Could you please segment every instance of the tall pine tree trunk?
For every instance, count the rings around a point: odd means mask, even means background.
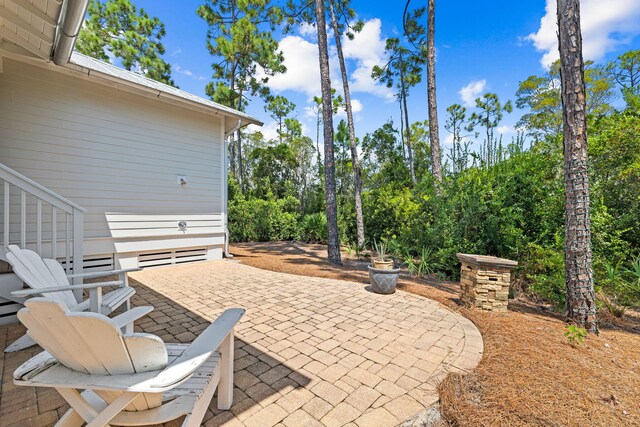
[[[361,171],[359,162],[352,109],[348,79],[340,37],[340,33],[334,10],[334,1],[331,0],[329,4],[334,33],[341,72],[346,110],[349,135],[349,140],[353,170],[354,178],[354,190],[357,238],[358,247],[364,245],[365,235],[362,209],[361,192],[362,182]]]
[[[328,242],[328,256],[330,263],[341,264],[341,259],[337,215],[335,168],[333,134],[333,118],[330,75],[329,66],[324,0],[315,0],[315,7],[320,69],[322,104],[325,164],[325,189]]]
[[[237,131],[237,167],[238,177],[237,175],[239,185],[242,192],[244,193],[243,170],[242,146],[242,138],[241,131],[239,128]]]
[[[435,61],[435,47],[434,43],[435,31],[435,0],[428,0],[427,57],[427,89],[428,105],[429,125],[430,143],[432,163],[432,172],[438,184],[442,182],[441,150],[439,136],[438,117],[437,113],[436,90]]]
[[[404,75],[404,66],[402,62],[402,54],[400,54],[400,80],[401,90],[400,94],[402,105],[404,111],[404,115],[406,135],[406,143],[409,166],[411,180],[415,185],[416,179],[413,161],[413,157],[411,141],[411,133],[408,115],[407,101],[406,86]]]
[[[567,316],[570,320],[594,333],[598,332],[592,269],[590,218],[590,206],[587,141],[586,102],[580,21],[580,7],[579,0],[557,0],[558,35],[560,58],[562,103],[563,107],[565,204],[565,265],[567,304]]]
[[[413,183],[415,183],[416,179],[414,166],[412,146],[411,136],[411,132],[408,115],[406,92],[403,89],[403,95],[402,95],[404,114],[405,123],[406,139],[407,155],[409,164],[410,176]]]
[[[411,136],[411,132],[408,115],[407,100],[406,95],[406,91],[403,90],[402,98],[403,102],[404,116],[405,121],[406,141],[407,154],[409,165],[410,176],[413,183],[415,184],[416,180],[414,165],[413,156]]]
[[[400,97],[398,98],[400,110],[400,129],[402,148],[402,156],[403,160],[406,160],[405,140],[404,123],[404,114],[402,104],[402,98]]]
[[[321,159],[321,153],[319,147],[319,139],[321,123],[321,110],[318,110],[316,120],[316,141],[317,157],[319,162]]]
[[[237,170],[236,163],[236,135],[232,135],[232,139],[230,145],[230,166],[233,178],[238,180]],[[235,71],[231,73],[230,86],[231,90],[235,93]],[[235,103],[233,99],[228,102],[232,108],[235,108]]]
[[[235,150],[236,145],[235,134],[231,135],[231,140],[229,146],[229,152],[230,164],[231,174],[235,180],[236,178],[237,180],[236,158],[236,148]]]
[[[241,129],[237,129],[237,151],[238,165],[237,163],[238,171],[238,182],[241,190],[244,194],[243,166],[242,147],[242,138]],[[242,91],[239,92],[238,105],[237,110],[242,112]]]
[[[485,148],[485,160],[486,162],[485,167],[488,168],[491,166],[491,141],[492,137],[491,136],[491,132],[489,112],[487,110],[486,117],[486,137]]]

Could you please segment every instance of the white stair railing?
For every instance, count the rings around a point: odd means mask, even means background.
[[[61,260],[68,274],[78,274],[83,272],[83,224],[85,209],[1,163],[0,164],[0,186],[3,190],[3,202],[0,217],[2,225],[2,251],[0,251],[0,258],[4,259],[9,245],[13,244],[33,250],[43,257]]]

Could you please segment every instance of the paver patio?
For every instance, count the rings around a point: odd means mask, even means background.
[[[400,291],[392,295],[378,295],[370,292],[361,284],[342,281],[289,275],[256,269],[231,261],[211,262],[145,270],[131,275],[137,293],[133,300],[134,305],[152,304],[156,310],[137,324],[137,330],[156,334],[167,342],[190,342],[214,318],[226,308],[237,306],[244,307],[247,311],[236,332],[234,405],[230,411],[217,411],[214,399],[204,420],[206,426],[235,425],[260,426],[310,426],[321,425],[394,426],[438,400],[436,388],[438,382],[448,371],[474,369],[482,355],[483,343],[480,333],[470,321],[433,301]],[[19,364],[39,350],[35,349],[5,355],[0,362],[2,385],[0,400],[0,427],[18,425],[45,426],[54,423],[67,408],[55,391],[13,386],[10,375]],[[0,350],[25,331],[20,325],[0,327]]]

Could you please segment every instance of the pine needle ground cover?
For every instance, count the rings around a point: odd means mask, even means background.
[[[450,374],[439,386],[442,413],[452,425],[469,426],[509,426],[528,425],[551,426],[621,426],[640,425],[640,316],[630,311],[623,320],[603,318],[600,336],[589,335],[582,343],[571,344],[565,335],[567,328],[561,317],[547,307],[520,301],[510,301],[510,310],[506,313],[488,313],[462,308],[458,302],[457,284],[429,279],[418,279],[405,276],[399,280],[399,289],[436,300],[473,321],[482,333],[485,345],[484,356],[478,367],[468,375]],[[326,246],[285,242],[237,244],[232,249],[237,261],[259,268],[293,274],[340,279],[368,284],[366,262],[346,258],[343,267],[333,266],[326,261]]]

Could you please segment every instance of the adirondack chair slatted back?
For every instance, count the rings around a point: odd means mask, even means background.
[[[55,260],[43,259],[36,253],[30,250],[22,249],[14,245],[9,245],[9,250],[6,255],[13,268],[14,273],[24,281],[27,285],[33,289],[58,286],[69,286],[69,282],[66,277],[63,267]],[[70,307],[78,303],[72,291],[65,291],[47,294],[48,298],[58,301]]]
[[[165,345],[161,339],[153,335],[145,334],[123,334],[114,322],[106,316],[94,313],[84,313],[70,312],[62,303],[46,298],[32,298],[25,303],[25,307],[18,312],[18,318],[27,327],[29,335],[44,349],[64,365],[75,371],[96,375],[116,375],[138,373],[161,369],[167,366],[168,357]],[[158,393],[138,396],[125,410],[136,411],[156,407],[161,404],[161,394]],[[95,391],[103,399],[110,403],[122,393]]]

